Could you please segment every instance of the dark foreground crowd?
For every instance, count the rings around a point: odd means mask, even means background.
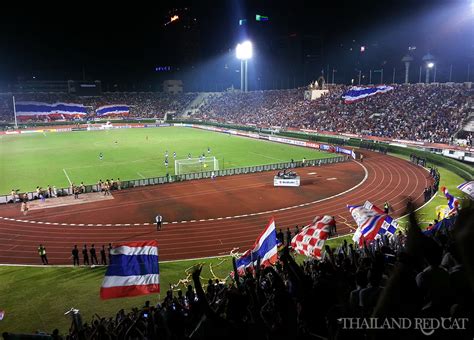
[[[425,235],[418,226],[412,205],[408,204],[410,223],[406,235],[399,232],[389,240],[385,239],[358,247],[344,242],[336,249],[326,248],[322,259],[296,262],[287,246],[281,250],[278,264],[273,267],[257,268],[255,272],[250,271],[230,283],[208,281],[206,288],[200,280],[201,267],[195,268],[192,275],[193,282],[184,293],[168,291],[164,300],[154,306],[148,300],[144,306],[127,312],[120,310],[113,318],[95,316],[90,322],[82,322],[79,313],[75,314],[69,334],[61,336],[56,333],[53,338],[82,339],[287,339],[473,339],[474,275],[474,209],[470,208],[463,209],[450,229],[440,229],[433,235]],[[382,326],[385,321],[385,330],[367,329]]]

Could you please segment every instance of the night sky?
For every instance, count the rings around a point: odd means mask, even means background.
[[[326,68],[367,69],[383,65],[401,67],[399,60],[408,50],[408,46],[416,46],[419,58],[430,50],[439,60],[441,65],[455,64],[464,65],[472,60],[474,23],[474,16],[468,0],[330,1],[284,1],[258,0],[246,1],[226,0],[162,1],[129,5],[118,2],[108,6],[79,2],[60,6],[24,4],[4,11],[0,23],[0,83],[5,84],[19,80],[80,79],[85,75],[88,80],[149,82],[158,79],[154,67],[169,65],[173,67],[175,77],[186,70],[204,68],[225,55],[229,56],[236,43],[248,36],[259,43],[265,63],[293,70],[288,75],[306,80],[308,76],[302,72],[317,73]],[[188,8],[186,16],[195,21],[196,43],[191,40],[192,49],[188,52],[188,36],[175,26],[184,25],[179,21],[163,26],[170,16],[170,10]],[[270,20],[255,26],[254,14],[268,15]],[[366,61],[354,55],[362,45],[367,46]],[[247,18],[251,24],[246,31],[237,24],[240,18]],[[275,55],[280,45],[286,46],[288,58]],[[191,55],[183,57],[182,51]],[[267,75],[262,69],[261,76]]]

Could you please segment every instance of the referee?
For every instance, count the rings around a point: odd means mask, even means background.
[[[163,219],[161,215],[157,215],[155,218],[156,223],[157,231],[160,231],[162,226],[162,221]]]

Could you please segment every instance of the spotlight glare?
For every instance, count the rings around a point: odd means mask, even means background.
[[[236,55],[237,59],[243,60],[247,60],[252,58],[253,51],[252,47],[252,43],[250,41],[246,41],[242,43],[237,45],[236,50]]]

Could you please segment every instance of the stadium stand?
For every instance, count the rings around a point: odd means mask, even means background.
[[[86,106],[88,110],[88,117],[92,119],[95,115],[95,110],[102,105],[125,104],[130,105],[130,117],[151,118],[163,118],[166,112],[174,112],[181,113],[194,99],[197,95],[192,93],[175,95],[153,92],[122,92],[118,93],[111,92],[105,93],[98,97],[79,97],[66,93],[27,93],[15,94],[16,101],[30,101],[50,103],[61,102],[69,102],[80,103]],[[0,94],[0,120],[7,121],[12,121],[13,117],[13,111],[12,94]]]
[[[394,85],[394,90],[387,93],[374,96],[349,104],[343,103],[342,94],[350,88],[346,86],[335,86],[330,88],[329,94],[313,101],[305,100],[303,94],[304,89],[261,91],[246,93],[227,93],[221,96],[216,96],[200,109],[199,119],[246,124],[250,123],[262,126],[276,126],[312,129],[329,132],[348,133],[422,141],[449,143],[453,135],[462,127],[463,121],[468,118],[470,111],[470,91],[462,85],[442,86],[416,84],[414,85]]]
[[[130,93],[118,92],[104,93],[99,97],[78,97],[65,93],[27,93],[15,95],[17,101],[60,102],[74,102],[84,104],[88,109],[88,118],[93,118],[97,107],[114,104],[126,104],[130,106],[130,117],[163,118],[166,112],[173,112],[178,115],[183,114],[193,119],[256,125],[262,127],[277,126],[287,128],[304,128],[327,132],[346,133],[436,143],[450,143],[458,131],[467,124],[471,113],[471,91],[461,84],[437,85],[414,84],[412,85],[395,85],[392,91],[348,104],[341,97],[350,87],[339,85],[330,87],[329,93],[314,101],[304,99],[304,88],[285,90],[255,91],[246,93],[228,92],[203,95],[194,93],[174,95],[161,93],[143,92]],[[11,94],[0,94],[0,120],[11,121],[13,113]]]

